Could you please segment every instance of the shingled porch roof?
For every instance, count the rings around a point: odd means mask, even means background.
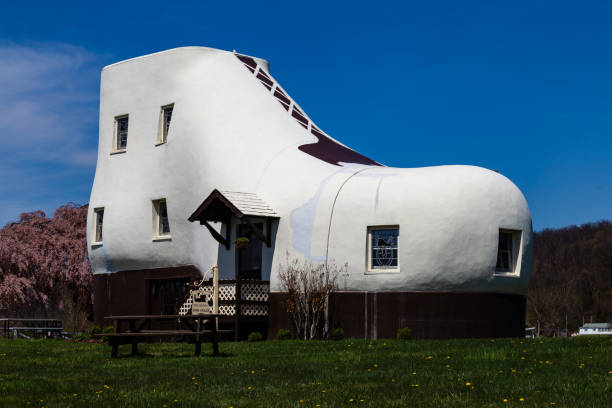
[[[271,220],[280,218],[277,213],[266,203],[254,193],[226,191],[222,191],[214,189],[210,194],[194,212],[188,219],[191,222],[197,221],[208,229],[214,239],[229,249],[230,245],[230,232],[231,218],[236,217],[240,219],[244,219],[255,235],[269,247],[271,246]],[[259,217],[267,219],[265,233],[254,226],[248,217]],[[212,227],[208,222],[220,222],[226,224],[226,233],[224,237]]]

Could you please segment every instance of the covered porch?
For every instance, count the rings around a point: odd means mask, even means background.
[[[279,217],[273,209],[254,193],[222,191],[214,189],[189,218],[190,222],[198,222],[205,227],[219,244],[218,259],[220,273],[219,286],[219,303],[220,325],[233,326],[236,339],[244,338],[252,331],[258,331],[265,336],[268,330],[269,310],[270,272],[276,230]],[[212,281],[202,283],[206,290],[213,291]],[[220,227],[215,228],[214,223],[219,223]]]

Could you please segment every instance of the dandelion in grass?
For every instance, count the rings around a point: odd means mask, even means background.
[[[520,402],[524,402],[526,400],[522,397],[520,398],[519,399]]]
[[[504,403],[508,403],[510,401],[506,398],[504,398],[503,401]]]
[[[247,388],[248,390],[252,390],[252,386],[248,386]]]
[[[470,382],[466,382],[465,385],[467,386],[471,386],[472,384]]]

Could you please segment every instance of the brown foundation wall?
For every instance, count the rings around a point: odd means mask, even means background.
[[[330,328],[343,328],[346,337],[365,338],[395,338],[398,328],[410,327],[414,339],[524,337],[526,297],[518,295],[483,293],[428,292],[336,292],[330,297]],[[279,329],[290,329],[290,320],[283,305],[286,294],[280,293],[270,293],[270,318],[268,338],[275,338]]]
[[[179,267],[124,271],[108,274],[94,274],[94,322],[99,325],[108,325],[108,321],[104,321],[104,316],[117,315],[136,315],[149,314],[149,280],[188,278],[192,280],[201,279],[201,275],[198,269],[193,265]]]

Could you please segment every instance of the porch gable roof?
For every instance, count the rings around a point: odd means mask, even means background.
[[[227,222],[227,220],[233,216],[240,218],[247,216],[270,218],[279,218],[278,214],[264,201],[254,193],[227,191],[214,189],[195,211],[188,219],[190,222],[199,221]]]

